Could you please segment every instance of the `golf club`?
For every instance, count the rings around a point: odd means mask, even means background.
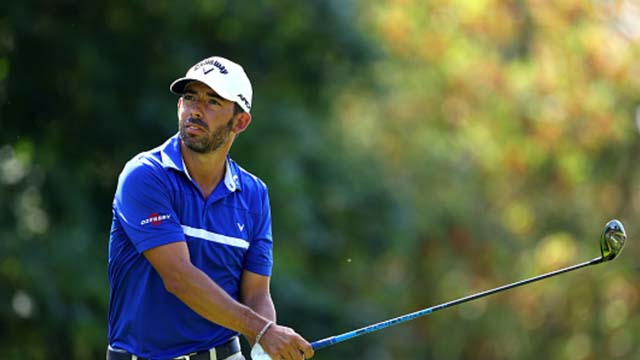
[[[530,283],[584,267],[597,264],[615,259],[622,250],[626,241],[626,232],[623,225],[620,221],[614,219],[608,222],[603,229],[600,240],[600,244],[601,256],[589,261],[526,279],[472,295],[398,317],[338,335],[316,341],[311,344],[314,350],[318,350],[359,336],[373,332],[395,325],[406,322],[442,309],[457,305],[502,291]]]

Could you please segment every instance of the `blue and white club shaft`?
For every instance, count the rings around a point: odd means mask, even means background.
[[[348,332],[316,341],[311,344],[314,350],[318,350],[366,334],[380,330],[421,317],[445,308],[460,304],[498,292],[523,285],[583,267],[600,263],[604,261],[603,257],[599,257],[592,260],[530,278],[479,293],[471,295],[455,300],[398,317]]]

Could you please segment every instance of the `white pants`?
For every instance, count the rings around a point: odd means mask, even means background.
[[[242,354],[241,352],[230,356],[225,359],[218,359],[221,360],[245,360],[245,358]]]

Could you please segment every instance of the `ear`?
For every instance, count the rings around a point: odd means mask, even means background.
[[[177,118],[180,119],[180,110],[182,103],[182,97],[179,97],[177,103]]]
[[[233,129],[233,131],[237,134],[238,134],[244,131],[248,127],[251,122],[251,116],[249,113],[243,112],[237,115]]]

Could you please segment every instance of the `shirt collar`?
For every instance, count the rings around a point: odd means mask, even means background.
[[[189,179],[191,179],[183,159],[180,147],[179,133],[170,138],[160,147],[161,153],[161,161],[164,168],[171,168],[184,173]],[[238,173],[238,168],[234,161],[227,154],[226,163],[226,168],[224,180],[225,185],[230,192],[234,192],[241,189]]]

